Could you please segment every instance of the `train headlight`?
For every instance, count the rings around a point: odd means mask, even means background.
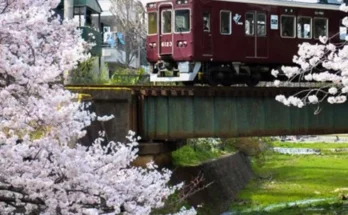
[[[177,0],[176,3],[176,4],[180,5],[181,4],[188,4],[188,0]]]
[[[186,47],[187,45],[187,41],[177,41],[177,47]]]
[[[155,8],[156,6],[156,4],[154,3],[150,3],[149,5],[148,3],[148,8]]]
[[[156,47],[156,43],[155,42],[151,42],[150,44],[149,42],[149,47],[153,48]]]

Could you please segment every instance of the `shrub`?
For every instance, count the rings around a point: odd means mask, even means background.
[[[79,63],[77,68],[70,71],[71,83],[74,84],[90,84],[94,82],[94,78],[95,74],[93,74],[93,67],[95,66],[94,62],[96,58],[94,57],[92,57],[87,60]]]

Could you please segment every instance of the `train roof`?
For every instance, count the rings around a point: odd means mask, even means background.
[[[240,3],[258,4],[265,5],[283,6],[290,7],[294,7],[309,8],[313,9],[332,10],[339,10],[339,8],[341,4],[338,0],[327,0],[328,3],[320,3],[320,0],[212,0],[215,1],[233,2]],[[171,0],[147,0],[145,4],[149,4],[159,2],[167,2]]]
[[[340,4],[330,3],[329,3],[309,2],[304,0],[300,1],[279,0],[278,0],[214,0],[212,1],[217,1],[245,3],[253,4],[270,5],[278,6],[293,7],[309,8],[313,9],[332,10],[339,10]]]

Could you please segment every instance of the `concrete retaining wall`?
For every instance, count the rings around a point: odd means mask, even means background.
[[[204,204],[211,211],[207,211],[203,214],[212,215],[218,215],[228,210],[232,202],[236,197],[237,193],[242,189],[253,176],[253,173],[251,168],[251,164],[247,156],[240,152],[231,155],[225,156],[219,159],[213,160],[194,167],[181,167],[174,171],[172,178],[172,183],[178,183],[185,180],[187,184],[198,175],[203,172],[205,180],[202,184],[207,184],[214,181],[209,187],[197,193],[188,199],[189,203],[196,206],[197,205]]]

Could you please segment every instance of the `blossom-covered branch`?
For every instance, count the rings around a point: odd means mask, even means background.
[[[157,171],[151,163],[148,169],[131,166],[131,162],[137,157],[137,150],[134,148],[137,144],[132,136],[135,133],[130,133],[128,143],[120,143],[110,142],[106,147],[102,147],[97,141],[90,147],[78,145],[74,148],[47,143],[43,147],[42,143],[35,142],[18,144],[14,146],[5,144],[0,147],[0,171],[2,179],[0,183],[0,208],[4,211],[23,207],[28,211],[38,210],[43,211],[47,214],[56,214],[57,210],[62,214],[81,214],[92,208],[97,214],[108,211],[116,213],[125,212],[129,214],[149,214],[152,208],[162,207],[166,197],[183,185],[169,187],[165,186],[171,175],[170,170]]]
[[[332,39],[338,37],[338,33],[329,38],[322,36],[319,37],[320,44],[303,43],[299,46],[298,55],[294,55],[293,62],[299,66],[297,67],[283,66],[281,69],[284,75],[288,78],[288,82],[298,79],[301,81],[319,82],[317,88],[311,88],[303,90],[287,98],[283,95],[277,95],[276,100],[288,106],[295,106],[300,108],[309,104],[318,104],[326,100],[331,104],[338,103],[343,103],[347,101],[348,83],[348,51],[347,38],[342,42],[335,44],[331,42]],[[348,17],[346,17],[342,20],[342,24],[346,27],[348,27]],[[340,10],[348,12],[348,8],[345,4],[341,4]],[[272,75],[277,78],[279,75],[279,70],[272,70]],[[277,80],[273,83],[278,87],[281,81]]]

